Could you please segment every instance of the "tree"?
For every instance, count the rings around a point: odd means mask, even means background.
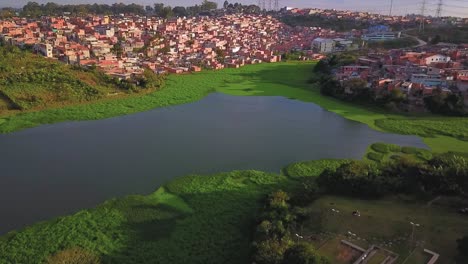
[[[314,68],[314,72],[316,73],[327,74],[331,74],[331,69],[329,64],[327,60],[322,59],[322,60],[319,61]]]
[[[284,253],[291,244],[292,242],[287,239],[275,240],[277,239],[268,239],[263,241],[262,241],[256,245],[256,253],[254,257],[255,263],[260,264],[281,264],[282,262]]]
[[[458,240],[457,241],[458,246],[457,246],[459,253],[459,254],[463,259],[468,260],[468,236],[466,236]]]
[[[370,198],[379,197],[386,194],[391,187],[390,183],[392,178],[387,179],[383,177],[380,169],[376,164],[362,161],[354,161],[341,165],[336,171],[326,170],[321,174],[317,180],[318,185],[323,188],[332,193],[349,195],[356,197]]]
[[[15,14],[14,10],[10,8],[2,8],[0,11],[0,19],[4,19],[13,17]]]
[[[203,1],[201,5],[201,10],[204,11],[208,11],[217,9],[217,3],[215,2],[210,1],[206,0],[203,0]]]
[[[115,55],[116,53],[116,56],[120,58],[121,56],[122,58],[123,53],[123,49],[122,45],[120,41],[118,41],[111,49],[111,50]]]
[[[178,17],[184,17],[188,15],[188,13],[185,7],[181,6],[177,6],[172,9],[173,14]]]
[[[163,8],[160,15],[163,18],[170,18],[174,16],[174,14],[171,7],[169,6],[167,6]]]
[[[41,6],[36,2],[28,2],[23,8],[23,15],[27,16],[36,17],[40,16],[42,13]]]
[[[430,43],[436,45],[434,44],[438,44],[441,40],[441,36],[437,34],[434,38],[431,39]]]
[[[147,13],[151,13],[155,10],[154,9],[152,6],[148,5],[146,7],[145,5],[145,10]]]
[[[298,243],[287,249],[284,255],[283,264],[326,264],[330,262],[328,260],[318,255],[312,245],[308,243]]]
[[[223,8],[226,9],[228,8],[229,4],[230,3],[226,0],[225,2],[224,0]]]
[[[157,16],[162,17],[162,13],[164,8],[164,4],[162,3],[158,3],[154,4],[154,11],[156,15]]]
[[[370,90],[367,86],[367,81],[364,80],[360,78],[354,78],[343,81],[342,85],[345,91],[348,95],[346,97],[347,99],[356,100],[361,100],[366,101],[370,99]]]

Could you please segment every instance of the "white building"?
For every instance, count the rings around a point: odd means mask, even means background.
[[[46,57],[51,58],[53,57],[53,48],[51,44],[37,44],[34,46],[34,50],[42,55]]]
[[[425,58],[426,65],[429,65],[435,63],[445,63],[450,61],[451,59],[451,58],[447,56],[441,55],[437,54],[439,55],[428,56],[430,57]]]
[[[315,52],[324,53],[329,53],[334,51],[335,45],[335,41],[331,39],[319,38],[317,38],[312,41],[312,48]]]

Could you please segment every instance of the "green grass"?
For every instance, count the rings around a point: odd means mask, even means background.
[[[341,243],[341,240],[345,238],[338,236],[333,238],[328,241],[318,249],[318,253],[324,256],[330,260],[334,264],[352,264],[358,258],[361,253],[350,248]],[[349,255],[344,252],[353,252],[353,255]]]
[[[397,145],[378,142],[371,145],[368,149],[364,159],[369,161],[373,161],[379,163],[389,162],[390,161],[403,158],[403,159],[410,160],[416,162],[422,162],[430,160],[433,156],[433,153],[431,151],[414,147],[409,147],[405,146],[401,147]]]
[[[318,177],[324,170],[326,168],[335,170],[343,164],[349,161],[347,160],[342,160],[324,159],[322,160],[316,160],[312,161],[298,162],[291,164],[287,166],[283,169],[283,174],[284,174],[292,178],[309,177]]]
[[[350,231],[369,244],[380,245],[400,255],[397,263],[401,263],[407,258],[414,247],[410,245],[410,240],[412,228],[410,221],[418,223],[422,226],[415,229],[414,240],[421,244],[424,240],[424,247],[441,254],[440,263],[452,263],[457,253],[456,248],[456,240],[468,232],[468,218],[460,216],[453,208],[438,206],[427,207],[425,203],[411,202],[396,199],[374,200],[362,200],[330,196],[325,196],[314,202],[309,208],[312,218],[306,222],[303,228],[304,235],[326,232],[345,235]],[[361,217],[352,216],[352,211],[359,210]],[[331,212],[332,208],[339,210],[339,214]],[[392,241],[392,245],[387,244]]]

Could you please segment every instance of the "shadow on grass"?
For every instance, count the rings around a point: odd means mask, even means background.
[[[256,214],[266,194],[281,187],[292,185],[292,181],[283,181],[287,178],[278,176],[279,181],[266,184],[262,184],[246,181],[230,183],[236,176],[228,178],[226,182],[220,182],[208,187],[198,186],[199,190],[190,188],[178,189],[178,187],[188,183],[176,184],[177,195],[181,198],[193,209],[193,213],[186,213],[166,205],[134,205],[120,209],[126,217],[127,221],[122,227],[125,235],[125,244],[119,249],[103,257],[103,263],[198,263],[202,264],[219,263],[249,263],[249,259],[251,247],[251,238],[255,224]],[[206,176],[198,176],[202,179]],[[228,189],[225,185],[231,185]],[[207,191],[206,188],[214,188]],[[170,185],[167,189],[171,189]]]

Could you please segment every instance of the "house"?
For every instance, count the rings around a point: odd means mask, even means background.
[[[450,57],[438,54],[437,55],[429,56],[425,58],[425,61],[426,65],[429,65],[437,63],[446,63],[450,61],[451,59]]]

